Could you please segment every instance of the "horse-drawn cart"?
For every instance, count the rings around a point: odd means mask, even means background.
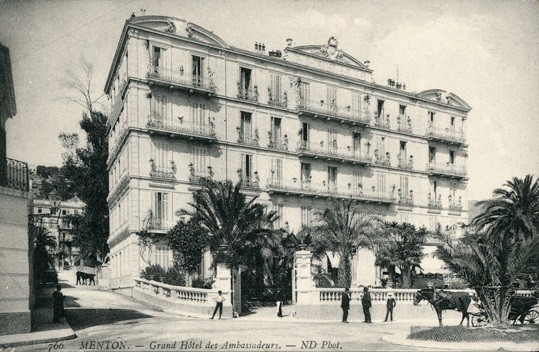
[[[537,294],[531,297],[520,295],[515,295],[512,299],[511,309],[509,315],[509,320],[512,320],[514,326],[517,320],[522,324],[526,323],[533,324],[539,321],[539,311],[533,309],[538,303]],[[473,327],[486,325],[489,321],[488,316],[482,308],[480,312],[472,314],[471,321]]]

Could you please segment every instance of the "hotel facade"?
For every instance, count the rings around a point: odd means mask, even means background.
[[[467,223],[466,121],[470,106],[455,94],[435,88],[418,93],[406,91],[404,84],[390,80],[384,85],[373,83],[368,62],[362,62],[340,49],[336,38],[324,39],[317,45],[295,46],[290,38],[283,51],[268,51],[260,42],[250,51],[231,46],[212,32],[181,19],[162,16],[142,16],[129,19],[123,28],[105,88],[111,102],[109,125],[109,184],[111,288],[127,288],[148,264],[172,265],[172,255],[164,241],[158,241],[150,248],[140,247],[137,233],[144,228],[160,239],[178,220],[176,210],[187,208],[201,177],[243,182],[243,190],[249,196],[254,196],[279,214],[278,227],[296,232],[313,220],[314,212],[326,208],[329,199],[353,199],[385,220],[410,223],[432,229],[452,230],[460,223]],[[380,274],[374,265],[374,254],[360,249],[354,257],[353,284],[377,284]],[[207,252],[203,266],[206,273],[211,259]],[[337,260],[330,255],[328,266],[337,266]]]

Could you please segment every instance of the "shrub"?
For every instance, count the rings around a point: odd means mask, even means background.
[[[213,277],[211,277],[204,279],[204,278],[199,276],[199,277],[194,278],[192,281],[192,287],[194,288],[198,288],[211,289],[215,280]]]
[[[468,328],[460,326],[446,326],[444,327],[438,327],[411,333],[409,336],[410,339],[423,340],[446,341],[456,342],[461,341],[473,342],[480,341],[510,341],[519,342],[529,340],[533,340],[537,341],[539,338],[539,329],[530,330],[510,329],[503,330],[495,328]]]
[[[141,276],[143,279],[150,280],[161,281],[164,277],[166,272],[164,268],[159,265],[151,265],[147,267],[141,272]]]
[[[186,282],[186,278],[185,273],[181,270],[179,266],[175,264],[167,270],[164,274],[163,279],[163,283],[176,286],[185,286]]]

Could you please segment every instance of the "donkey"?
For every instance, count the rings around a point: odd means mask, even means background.
[[[443,326],[442,321],[442,311],[447,309],[456,310],[462,312],[462,318],[460,324],[461,326],[466,317],[468,328],[470,324],[468,309],[471,299],[467,292],[450,292],[441,290],[427,289],[420,289],[414,296],[414,305],[418,305],[421,300],[426,300],[435,308],[439,322],[439,326]]]

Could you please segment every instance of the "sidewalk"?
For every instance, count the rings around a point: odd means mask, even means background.
[[[52,303],[52,293],[55,289],[51,287],[45,288],[42,296],[37,299],[36,306],[33,312],[33,325],[32,332],[26,333],[0,336],[0,349],[17,346],[47,343],[51,343],[68,339],[76,338],[76,335],[64,318],[61,323],[52,323],[53,318]],[[59,283],[62,284],[62,279]]]

